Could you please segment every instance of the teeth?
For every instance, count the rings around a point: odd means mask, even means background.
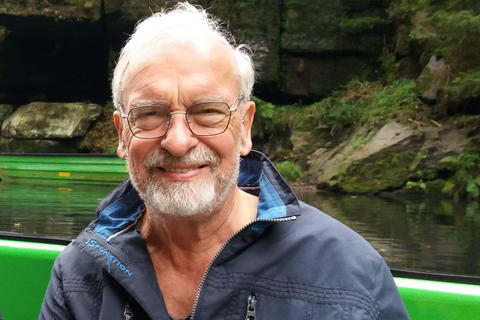
[[[190,171],[195,169],[197,168],[177,168],[165,169],[167,168],[163,169],[168,172],[177,172],[181,173]]]

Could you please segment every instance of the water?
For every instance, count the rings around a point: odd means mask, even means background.
[[[478,203],[456,204],[447,199],[429,198],[387,198],[364,196],[339,195],[298,190],[297,194],[299,198],[336,218],[365,237],[371,244],[385,259],[390,267],[405,268],[470,275],[480,275],[480,211]],[[76,185],[65,187],[24,185],[0,183],[0,230],[39,235],[45,235],[73,239],[94,217],[94,213],[97,203],[112,190],[114,186]]]
[[[297,192],[299,198],[327,213],[356,231],[369,241],[372,246],[382,255],[390,267],[414,269],[468,275],[480,275],[480,211],[478,202],[455,204],[451,199],[427,198],[383,197],[338,195],[325,193]]]
[[[96,204],[112,190],[115,186],[81,185],[73,185],[66,187],[62,187],[46,185],[28,185],[0,183],[0,230],[37,235],[44,235],[72,239],[94,219]]]

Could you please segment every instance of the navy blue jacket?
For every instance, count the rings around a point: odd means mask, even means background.
[[[239,186],[248,192],[259,193],[258,219],[242,229],[226,242],[209,266],[203,278],[191,316],[195,320],[233,319],[284,320],[323,319],[355,320],[366,319],[401,320],[409,318],[389,270],[381,256],[358,234],[329,216],[299,200],[266,157],[254,151],[242,159]],[[128,179],[102,201],[97,208],[97,217],[59,256],[55,262],[39,319],[103,319],[170,319],[168,315],[145,242],[139,231],[143,203]]]

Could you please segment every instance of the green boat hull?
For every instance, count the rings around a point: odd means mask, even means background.
[[[51,155],[33,154],[0,154],[0,178],[7,182],[54,184],[60,185],[73,183],[84,184],[117,184],[126,179],[128,172],[126,168],[125,161],[114,155],[85,155],[55,154]]]
[[[21,319],[23,320],[38,319],[39,312],[43,298],[49,279],[54,260],[65,247],[65,245],[59,244],[54,244],[6,240],[0,240],[0,311],[5,320],[12,320]]]
[[[41,304],[49,279],[52,266],[55,258],[65,248],[66,242],[46,243],[47,239],[32,239],[36,241],[15,240],[14,236],[0,238],[0,311],[6,320],[15,319],[37,319]],[[412,320],[464,320],[480,319],[480,285],[416,279],[401,277],[394,277]]]

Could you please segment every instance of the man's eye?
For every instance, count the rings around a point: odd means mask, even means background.
[[[209,103],[195,106],[189,110],[188,114],[191,116],[212,116],[225,115],[226,111],[226,110],[225,106],[221,105],[217,105],[213,103],[207,104]]]
[[[200,114],[215,114],[224,113],[220,110],[216,109],[211,108],[213,109],[203,109],[198,111],[197,113]]]
[[[137,113],[136,117],[134,118],[138,119],[142,119],[156,117],[161,117],[161,113],[157,111],[153,110],[149,111],[145,111]]]
[[[150,112],[145,112],[141,114],[142,117],[146,117],[159,116],[159,113],[155,111],[148,111]]]

